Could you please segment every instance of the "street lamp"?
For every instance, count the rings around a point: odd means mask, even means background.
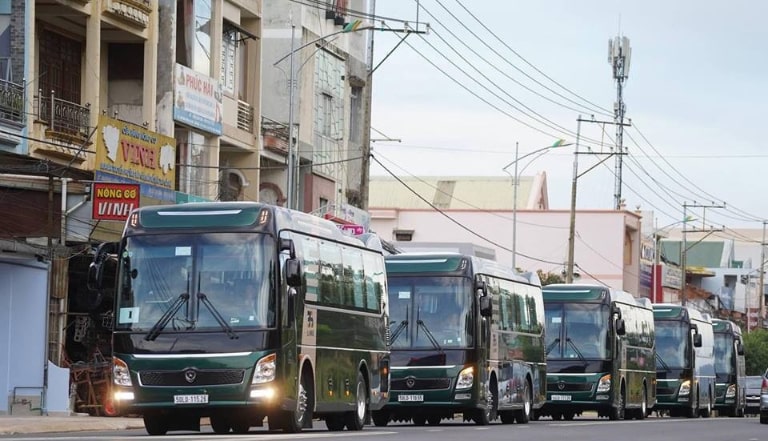
[[[509,174],[506,169],[514,164],[514,174],[512,175],[514,188],[513,191],[513,215],[512,238],[512,269],[516,272],[516,238],[517,196],[519,180],[519,174],[538,157],[543,155],[553,148],[563,147],[571,145],[573,143],[565,143],[565,139],[559,139],[551,145],[537,149],[520,157],[519,154],[519,142],[515,143],[515,159],[511,162],[503,167],[502,171]],[[536,154],[540,154],[535,158],[531,159],[519,172],[518,167],[519,161]]]

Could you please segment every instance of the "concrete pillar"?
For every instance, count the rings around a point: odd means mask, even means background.
[[[155,42],[157,46],[156,57],[156,78],[155,82],[157,102],[155,124],[155,131],[161,134],[173,137],[175,124],[173,119],[174,87],[174,72],[176,56],[176,35],[177,17],[176,0],[158,0],[158,9],[157,38]]]
[[[101,16],[100,1],[91,2],[91,12],[87,20],[86,29],[86,51],[84,64],[83,89],[82,105],[90,103],[91,109],[89,123],[90,127],[97,127],[101,105],[101,89],[102,85],[101,78],[102,69],[101,60],[102,41],[101,36]]]
[[[147,39],[144,44],[144,60],[142,114],[142,120],[149,123],[148,129],[156,132],[157,120],[157,105],[155,93],[157,92],[158,50],[158,2],[151,2],[152,8],[148,25]]]

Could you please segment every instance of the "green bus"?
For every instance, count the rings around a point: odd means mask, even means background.
[[[719,415],[734,417],[744,417],[746,407],[746,384],[745,361],[743,339],[741,328],[732,321],[721,319],[712,319],[712,323],[714,335],[714,364],[716,380],[715,391],[715,409]]]
[[[554,284],[543,287],[546,322],[547,386],[547,399],[540,416],[550,416],[556,420],[570,420],[587,410],[596,411],[599,417],[607,417],[612,420],[636,418],[645,419],[656,400],[656,373],[654,365],[654,324],[653,313],[649,299],[637,299],[627,292],[597,285],[581,284]]]
[[[464,420],[485,426],[498,418],[504,423],[527,423],[543,402],[546,367],[544,355],[544,313],[540,283],[536,275],[521,275],[493,261],[455,253],[405,253],[386,257],[391,330],[391,398],[383,409],[372,413],[373,423],[381,427],[392,421],[411,421],[416,425],[435,425],[460,413]]]
[[[710,417],[714,407],[715,392],[714,335],[711,318],[692,307],[675,304],[653,304],[654,319],[656,330],[657,366],[657,404],[656,409],[672,416],[685,416],[691,418],[700,416]]]
[[[384,257],[377,236],[352,237],[342,233],[335,223],[311,215],[274,206],[250,202],[215,202],[143,207],[130,213],[120,242],[100,245],[89,270],[89,286],[99,293],[114,289],[114,319],[112,345],[112,392],[121,414],[142,414],[147,432],[159,436],[170,430],[199,430],[201,417],[209,417],[214,433],[244,433],[267,418],[270,430],[297,432],[312,427],[313,418],[324,419],[328,430],[361,430],[373,411],[379,409],[387,402],[389,383],[388,311]]]

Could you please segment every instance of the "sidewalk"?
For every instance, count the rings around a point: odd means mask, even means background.
[[[59,416],[16,416],[0,415],[0,435],[59,432],[89,431],[139,429],[144,429],[143,419],[139,418],[119,417],[95,417],[87,415]]]

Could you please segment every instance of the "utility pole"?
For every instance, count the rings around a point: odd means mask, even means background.
[[[628,37],[616,37],[609,41],[609,49],[608,62],[612,65],[613,71],[613,77],[616,81],[617,87],[617,99],[614,105],[614,122],[616,126],[615,190],[614,193],[614,206],[616,210],[620,210],[622,203],[622,172],[623,156],[625,153],[623,145],[623,133],[624,119],[626,108],[623,99],[623,87],[624,83],[628,77],[631,54],[631,50]]]
[[[687,270],[687,254],[688,250],[703,240],[714,232],[723,231],[725,229],[715,229],[687,230],[687,224],[688,220],[687,211],[688,208],[701,208],[705,211],[708,208],[725,208],[725,205],[703,204],[699,204],[695,202],[691,205],[684,201],[683,208],[683,218],[682,241],[680,251],[680,258],[682,274],[681,279],[680,293],[681,299],[681,305],[685,306],[687,302],[686,288]],[[687,232],[695,232],[699,233],[706,232],[706,234],[698,240],[689,246],[687,243]]]
[[[605,157],[583,172],[578,174],[578,154],[600,155],[604,155],[603,153],[591,152],[579,152],[581,123],[585,122],[601,124],[615,124],[615,122],[603,121],[595,120],[593,116],[591,119],[583,119],[580,114],[577,120],[577,133],[574,153],[573,176],[571,190],[571,199],[569,229],[568,248],[568,253],[566,265],[566,283],[573,283],[575,260],[575,225],[576,205],[577,183],[578,178],[582,176],[604,162],[616,152],[607,154]],[[620,123],[624,126],[629,124]]]
[[[289,88],[288,145],[287,168],[287,200],[286,204],[287,208],[294,209],[296,195],[294,191],[295,183],[294,184],[296,164],[296,153],[294,149],[294,111],[295,81],[296,83],[294,64],[295,42],[295,26],[292,22],[291,27],[291,36]]]
[[[759,281],[759,316],[758,318],[759,322],[758,324],[761,329],[763,327],[764,315],[765,301],[764,278],[765,256],[766,234],[766,224],[768,221],[764,220],[762,223],[763,227],[761,245],[761,249]]]

